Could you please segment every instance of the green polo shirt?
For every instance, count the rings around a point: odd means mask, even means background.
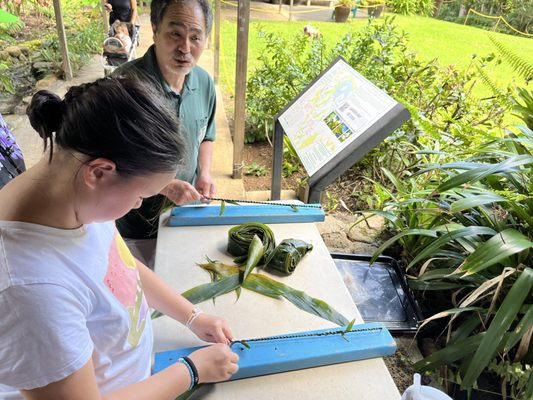
[[[152,79],[172,105],[175,110],[180,122],[180,130],[187,145],[188,155],[185,166],[179,169],[176,178],[194,184],[196,177],[199,147],[203,141],[215,141],[215,128],[216,94],[213,81],[207,72],[200,67],[196,66],[186,76],[182,92],[178,94],[173,91],[164,79],[157,64],[155,53],[155,47],[152,45],[143,57],[129,62],[117,69],[113,74],[135,74],[145,79]],[[164,196],[155,196],[143,201],[143,205],[139,209],[130,211],[127,215],[117,221],[117,226],[123,237],[136,239],[153,238],[157,236],[157,226],[159,213],[164,204]]]

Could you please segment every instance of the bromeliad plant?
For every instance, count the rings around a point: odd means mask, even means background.
[[[384,217],[398,232],[375,252],[374,258],[394,243],[400,243],[403,249],[402,258],[410,279],[410,286],[421,294],[433,308],[434,315],[426,320],[423,325],[441,323],[446,347],[413,365],[420,371],[439,371],[443,366],[451,373],[452,380],[466,390],[476,388],[478,378],[485,371],[490,370],[500,374],[503,394],[510,390],[519,399],[533,399],[533,380],[516,379],[516,376],[527,376],[533,362],[533,259],[531,249],[533,245],[533,131],[522,125],[518,131],[480,146],[468,160],[455,162],[436,162],[420,165],[402,182],[389,172],[388,176],[397,190],[391,192],[383,210],[375,212]],[[506,369],[493,367],[501,364],[523,369],[523,374],[508,374]],[[436,151],[431,157],[442,157]]]

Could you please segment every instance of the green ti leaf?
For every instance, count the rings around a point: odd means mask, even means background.
[[[182,295],[192,303],[197,304],[230,292],[239,288],[241,284],[239,274],[235,274],[223,278],[217,281],[200,285],[183,292]]]
[[[349,341],[349,339],[347,339],[345,335],[352,330],[354,323],[355,323],[355,319],[352,319],[346,327],[344,331],[343,330],[341,334],[344,340]]]
[[[260,274],[251,274],[250,278],[244,282],[243,287],[261,293],[264,289],[268,294],[276,293],[290,302],[297,307],[309,313],[330,321],[340,326],[348,325],[348,321],[344,316],[334,309],[321,299],[314,298],[308,295],[304,292],[293,288],[280,282]],[[254,286],[249,286],[248,283],[253,276],[256,280]]]
[[[525,236],[518,231],[513,229],[508,229],[495,234],[490,239],[478,246],[474,252],[467,257],[457,271],[470,275],[481,271],[504,260],[512,255],[517,254],[529,248],[533,247],[533,243]]]
[[[250,273],[258,264],[263,256],[264,252],[264,247],[262,242],[260,238],[256,235],[254,235],[248,249],[248,253],[246,263],[242,277],[241,283],[245,281]]]
[[[341,326],[348,324],[348,320],[338,312],[321,299],[314,298],[301,291],[295,289],[282,283],[261,274],[249,273],[242,283],[239,277],[244,269],[233,266],[229,266],[218,262],[216,263],[207,263],[198,265],[202,268],[214,272],[221,279],[217,281],[197,286],[184,292],[183,295],[190,301],[196,304],[224,294],[228,293],[241,287],[272,298],[279,299],[284,298],[292,303],[297,307],[312,314],[330,321]]]
[[[526,299],[530,297],[533,286],[533,269],[527,267],[522,272],[505,297],[496,314],[479,345],[474,347],[476,350],[467,369],[461,384],[462,388],[472,388],[479,376],[498,352],[499,348],[506,344],[509,339],[508,329],[515,320],[517,315]]]
[[[248,341],[242,340],[236,340],[231,342],[230,347],[231,347],[235,344],[241,344],[248,349],[252,348],[251,347],[247,342]]]

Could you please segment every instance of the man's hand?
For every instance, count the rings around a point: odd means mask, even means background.
[[[206,173],[207,174],[200,174],[198,177],[195,185],[198,192],[201,196],[208,197],[214,197],[216,193],[216,188],[211,175]]]
[[[202,196],[190,183],[176,179],[173,179],[160,193],[164,195],[169,199],[177,205],[182,205],[195,202],[201,200]]]
[[[105,8],[107,12],[111,12],[112,10],[112,5],[106,2],[105,4]]]

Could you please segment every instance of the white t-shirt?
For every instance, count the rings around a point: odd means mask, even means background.
[[[0,331],[0,399],[21,399],[20,394],[12,389],[33,389],[60,380],[80,369],[92,357],[98,385],[103,395],[146,378],[150,375],[150,369],[153,335],[149,309],[143,293],[134,259],[112,223],[93,223],[74,230],[57,229],[24,222],[0,221]]]

